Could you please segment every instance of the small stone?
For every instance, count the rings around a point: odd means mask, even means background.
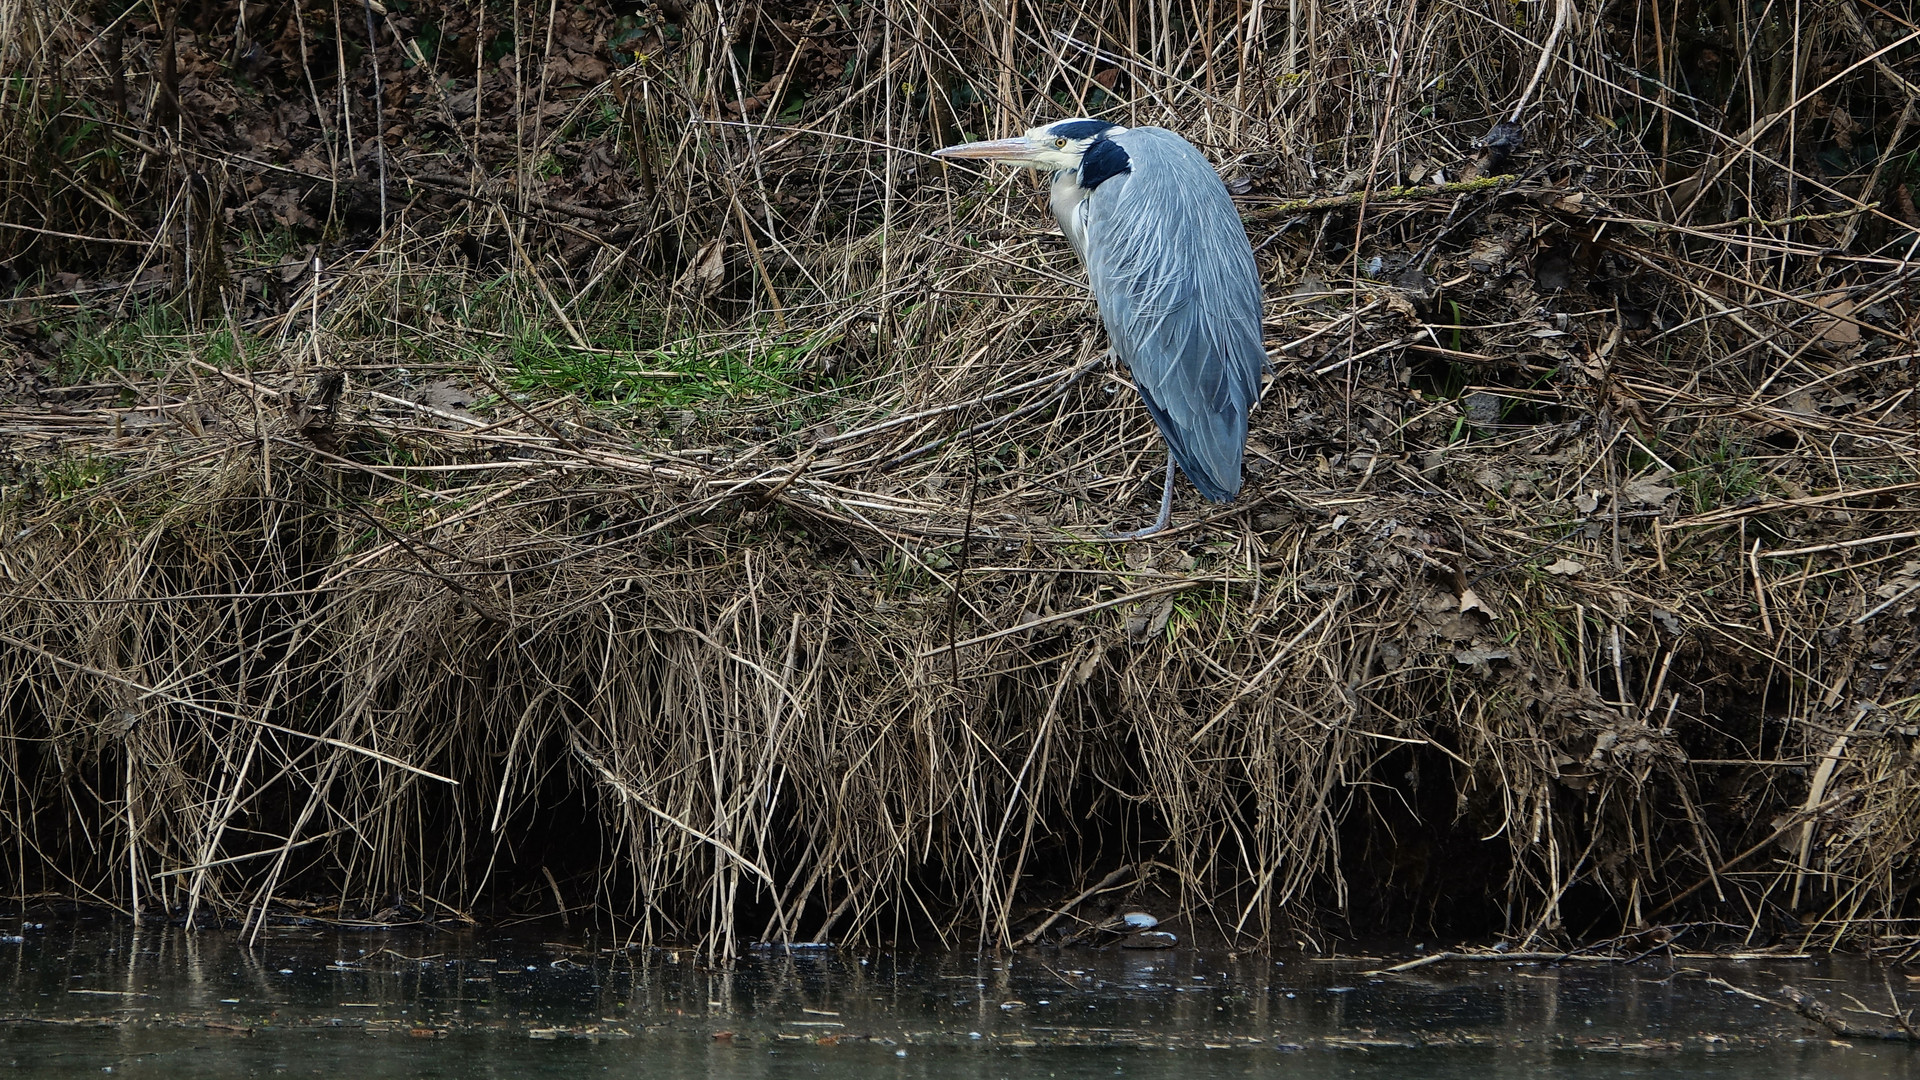
[[[1497,395],[1477,391],[1465,395],[1460,402],[1469,422],[1478,426],[1491,426],[1500,422],[1502,403]]]

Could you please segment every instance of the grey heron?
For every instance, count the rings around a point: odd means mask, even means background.
[[[1249,411],[1259,396],[1263,363],[1260,280],[1244,227],[1220,177],[1204,157],[1180,135],[1160,127],[1125,128],[1102,120],[1075,118],[1035,127],[1018,137],[957,145],[935,151],[938,157],[995,161],[1052,173],[1050,206],[1086,271],[1114,353],[1128,364],[1137,390],[1170,449],[1160,508],[1154,525],[1122,538],[1136,539],[1164,530],[1170,519],[1175,463],[1209,502],[1234,499],[1241,487]]]

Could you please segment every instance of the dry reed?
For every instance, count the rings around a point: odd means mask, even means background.
[[[639,941],[688,940],[725,955],[752,941],[878,937],[1005,946],[1073,896],[1151,898],[1202,932],[1279,942],[1438,926],[1565,942],[1682,919],[1750,940],[1915,946],[1920,480],[1916,382],[1913,24],[1873,4],[1794,6],[1269,0],[1045,7],[894,0],[857,6],[481,7],[356,15],[296,2],[267,42],[213,5],[117,16],[1,0],[0,261],[20,274],[0,505],[0,805],[12,891],[185,917],[395,919],[590,909]],[[1255,418],[1247,493],[1228,508],[1183,498],[1175,534],[1121,547],[1100,537],[1148,509],[1161,452],[1028,179],[943,172],[925,154],[942,143],[1081,112],[1176,127],[1208,152],[1244,203],[1266,280],[1274,377]],[[160,295],[184,323],[138,372],[72,366],[101,303],[129,311]],[[244,153],[207,102],[262,113],[238,87],[256,49],[255,90],[287,124]],[[1528,133],[1518,154],[1474,148],[1508,114]]]

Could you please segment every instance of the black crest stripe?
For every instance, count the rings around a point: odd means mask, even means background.
[[[1114,126],[1110,122],[1088,119],[1061,121],[1048,128],[1049,134],[1076,140],[1098,136]]]
[[[1130,158],[1124,148],[1111,139],[1101,138],[1092,143],[1082,157],[1079,182],[1082,187],[1091,190],[1113,176],[1131,170]]]

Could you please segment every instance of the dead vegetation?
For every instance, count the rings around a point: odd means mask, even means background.
[[[1077,893],[1088,911],[1144,895],[1203,934],[1324,944],[1326,933],[1503,933],[1526,949],[1657,927],[1703,940],[1913,949],[1920,800],[1920,400],[1915,381],[1919,27],[1891,6],[1336,0],[1001,7],[906,0],[848,5],[38,5],[0,0],[0,272],[9,275],[0,435],[0,810],[10,892],[182,917],[387,921],[552,912],[730,953],[753,939],[1009,944]],[[1101,535],[1148,512],[1162,454],[1030,181],[933,168],[934,146],[1083,112],[1176,127],[1207,151],[1244,205],[1265,278],[1274,376],[1255,418],[1247,492],[1228,508],[1182,499],[1174,535],[1120,546]]]

